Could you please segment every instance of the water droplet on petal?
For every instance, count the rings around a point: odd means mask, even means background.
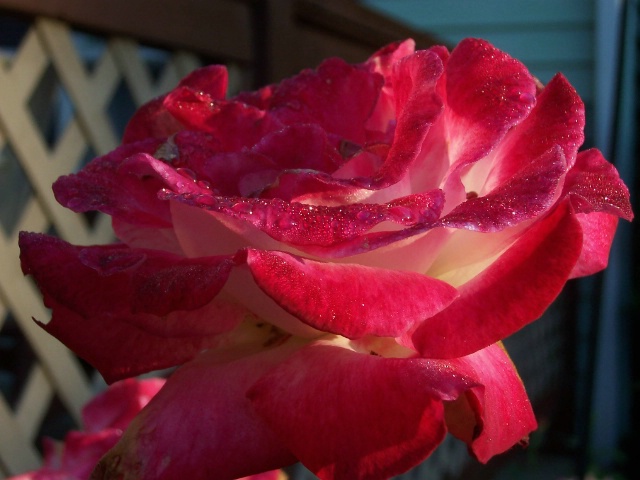
[[[361,210],[356,214],[356,218],[359,220],[364,221],[368,219],[371,215],[370,212],[369,212],[365,210]]]
[[[195,182],[197,180],[197,176],[195,172],[192,170],[188,168],[182,167],[176,168],[176,172],[183,176],[184,177]]]
[[[389,209],[389,214],[397,221],[399,221],[405,224],[412,222],[415,222],[414,214],[411,209],[406,207],[400,206],[396,206]]]
[[[208,195],[202,195],[197,197],[196,201],[198,205],[205,207],[213,207],[217,206],[217,202],[216,202],[215,198],[212,197]]]
[[[237,202],[239,203],[236,203],[230,207],[233,212],[243,215],[249,214],[249,215],[253,213],[253,208],[251,204],[241,202]]]
[[[525,92],[526,93],[520,93],[519,98],[520,101],[524,103],[532,103],[535,101],[535,97],[533,94]]]
[[[277,223],[278,227],[285,230],[293,228],[296,224],[291,218],[290,216],[285,216],[281,218],[280,218]]]

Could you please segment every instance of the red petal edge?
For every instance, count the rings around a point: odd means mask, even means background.
[[[423,322],[412,336],[414,344],[423,356],[433,358],[449,358],[462,356],[478,350],[504,338],[540,316],[561,291],[578,259],[582,246],[582,231],[567,202],[563,202],[553,213],[524,233],[522,237],[491,265],[479,275],[459,288],[460,297],[444,310]]]
[[[334,333],[350,338],[359,338],[366,335],[397,337],[425,318],[429,317],[449,305],[457,295],[457,290],[446,283],[415,272],[405,272],[381,269],[352,264],[342,264],[318,262],[282,252],[251,250],[247,251],[247,263],[258,286],[285,309],[309,325],[324,332]],[[410,303],[401,299],[411,298]]]

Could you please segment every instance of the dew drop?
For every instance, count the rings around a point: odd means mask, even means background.
[[[525,92],[526,93],[520,93],[519,98],[520,101],[524,103],[532,103],[535,101],[535,97],[533,94]]]
[[[197,176],[195,172],[192,170],[188,168],[184,167],[180,167],[176,169],[176,172],[183,176],[184,177],[195,182],[197,180]]]
[[[284,216],[278,220],[277,224],[279,228],[286,230],[293,228],[296,224],[291,218],[290,216]]]
[[[196,201],[198,205],[205,207],[213,207],[217,206],[217,204],[216,200],[212,197],[208,195],[202,195],[198,197],[197,197]]]
[[[243,215],[243,214],[247,214],[249,215],[253,213],[253,208],[251,204],[243,203],[244,202],[239,202],[234,204],[230,207],[233,212]]]
[[[168,200],[173,196],[173,192],[170,190],[166,188],[162,188],[159,192],[158,194],[158,198],[161,200]]]
[[[389,214],[393,216],[397,220],[403,223],[407,223],[415,221],[414,216],[412,210],[406,207],[400,206],[396,206],[389,209]]]
[[[366,221],[371,216],[370,212],[369,212],[365,210],[361,210],[356,214],[356,218],[361,221]]]

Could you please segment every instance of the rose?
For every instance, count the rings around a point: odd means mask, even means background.
[[[95,397],[82,408],[83,431],[70,431],[66,436],[64,442],[58,442],[50,438],[45,438],[43,442],[44,452],[44,462],[41,468],[27,473],[12,477],[12,480],[87,480],[98,461],[122,437],[123,431],[131,421],[158,391],[166,380],[159,378],[151,378],[146,380],[127,379],[115,383]]]
[[[448,431],[467,443],[472,454],[482,462],[526,439],[536,424],[523,385],[499,341],[540,316],[570,278],[604,269],[618,217],[632,219],[627,188],[597,150],[577,151],[583,141],[584,105],[562,74],[541,87],[522,64],[483,41],[469,39],[449,53],[443,46],[414,53],[411,40],[389,46],[355,67],[334,58],[277,85],[225,100],[226,70],[218,65],[193,72],[173,91],[141,108],[128,125],[121,147],[53,185],[58,201],[77,211],[99,210],[109,214],[122,245],[77,247],[49,237],[24,233],[21,239],[23,270],[35,278],[53,312],[51,322],[42,326],[99,369],[108,382],[159,368],[182,365],[98,467],[103,478],[229,478],[264,471],[299,460],[321,478],[385,478],[405,471],[429,455]]]
[[[165,383],[164,378],[149,378],[144,380],[126,379],[115,383],[89,401],[82,409],[83,430],[69,432],[62,443],[49,438],[43,440],[44,454],[43,466],[36,470],[12,477],[11,480],[84,480],[88,479],[97,463],[104,454],[116,444],[131,421],[153,397]],[[287,476],[282,471],[275,470],[237,480],[286,480]]]

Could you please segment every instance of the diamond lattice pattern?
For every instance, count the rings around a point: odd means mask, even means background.
[[[104,243],[113,238],[109,218],[102,215],[91,217],[75,214],[59,206],[53,198],[51,184],[60,175],[75,171],[86,161],[89,155],[106,153],[117,145],[127,113],[140,104],[170,89],[185,75],[200,64],[196,57],[186,52],[170,52],[147,48],[125,38],[100,38],[72,31],[67,25],[53,20],[41,19],[31,24],[15,51],[0,51],[0,153],[0,173],[6,181],[0,184],[0,213],[3,217],[0,233],[0,352],[5,352],[5,359],[13,358],[26,345],[24,356],[35,360],[27,362],[0,362],[0,479],[37,467],[40,463],[38,435],[53,404],[59,404],[77,423],[82,405],[92,394],[90,379],[77,358],[36,326],[31,317],[46,321],[49,316],[34,285],[21,274],[18,258],[17,237],[20,230],[53,232],[76,244]]]

